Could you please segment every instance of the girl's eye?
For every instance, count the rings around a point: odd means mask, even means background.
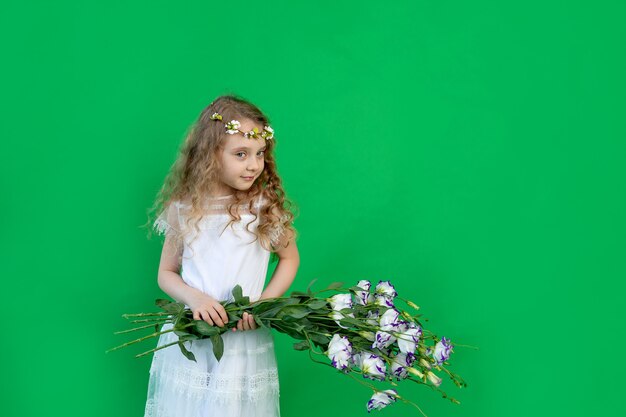
[[[245,152],[239,152],[235,154],[237,156],[245,154]],[[259,155],[260,154],[264,155],[265,151],[259,151]]]

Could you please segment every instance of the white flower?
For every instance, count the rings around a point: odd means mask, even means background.
[[[327,299],[331,306],[334,311],[331,313],[330,317],[337,322],[340,327],[346,329],[348,328],[340,324],[340,320],[347,316],[339,311],[346,308],[352,308],[352,302],[351,293],[345,294],[337,294]],[[354,313],[348,313],[347,317],[355,318]]]
[[[402,353],[414,353],[418,342],[422,332],[420,326],[415,328],[410,328],[404,332],[398,335],[398,347]]]
[[[399,379],[405,379],[408,375],[407,368],[411,365],[415,358],[410,353],[408,358],[406,354],[402,353],[398,353],[397,355],[392,358],[392,373]]]
[[[369,291],[371,287],[371,283],[367,280],[359,280],[356,286],[360,287],[361,288],[365,291]]]
[[[390,297],[382,295],[376,294],[374,296],[374,304],[377,305],[385,307],[394,308],[393,300]]]
[[[444,362],[449,358],[451,349],[452,349],[452,345],[450,344],[450,340],[444,337],[436,344],[434,351],[433,355],[432,355],[435,360],[437,365],[441,365]]]
[[[378,310],[369,310],[367,314],[366,319],[366,323],[370,325],[371,326],[378,326],[379,324],[379,315]]]
[[[327,355],[332,362],[332,365],[336,368],[342,370],[346,369],[348,367],[352,354],[352,345],[347,337],[341,336],[335,333],[328,346]]]
[[[269,126],[265,126],[264,129],[265,132],[267,132],[265,135],[265,139],[272,139],[274,135],[274,129]]]
[[[226,124],[227,131],[226,132],[226,133],[231,134],[235,134],[235,133],[239,132],[240,122],[236,120],[231,120],[230,122]]]
[[[348,329],[348,327],[342,325],[340,322],[343,318],[349,317],[351,318],[355,318],[354,313],[351,313],[347,314],[347,316],[342,313],[338,311],[335,311],[331,312],[330,317],[341,327],[345,329]]]
[[[396,401],[397,391],[393,389],[388,390],[375,392],[370,399],[367,404],[367,408],[368,412],[374,409],[381,409],[385,407],[391,403]]]
[[[366,305],[374,301],[374,296],[368,292],[371,287],[371,283],[367,280],[360,280],[356,285],[364,290],[362,291],[355,291],[356,298],[356,302],[361,305]]]
[[[339,311],[345,308],[352,308],[352,301],[351,294],[347,293],[348,294],[337,294],[327,299],[330,305],[333,310]]]
[[[385,356],[390,357],[392,353],[392,348],[390,347],[382,347],[384,348],[379,348],[377,353],[379,353]]]
[[[375,289],[375,293],[381,295],[383,295],[391,299],[395,298],[397,295],[395,288],[391,285],[390,281],[379,281]]]
[[[389,331],[396,330],[399,325],[398,318],[400,313],[396,310],[391,308],[386,310],[380,318],[379,322],[381,330]]]
[[[364,373],[364,377],[372,379],[384,380],[385,376],[386,366],[383,360],[378,356],[374,354],[366,354],[362,358],[362,370]]]
[[[396,327],[396,331],[400,333],[404,332],[409,328],[409,322],[408,322],[404,320],[398,320],[398,326]]]
[[[396,337],[391,334],[387,332],[381,331],[377,331],[374,343],[370,346],[373,348],[384,349],[388,347],[396,341]]]
[[[258,136],[258,129],[255,127],[254,129],[247,132],[244,132],[244,137],[247,138],[257,138]]]

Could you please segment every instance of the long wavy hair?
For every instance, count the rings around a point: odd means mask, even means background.
[[[230,94],[218,97],[203,110],[196,121],[189,128],[178,152],[178,156],[171,167],[159,192],[152,206],[148,211],[148,221],[142,226],[148,228],[148,238],[152,237],[154,223],[161,213],[166,212],[174,201],[190,201],[191,208],[185,219],[187,232],[171,233],[176,248],[180,248],[192,229],[199,231],[198,223],[206,214],[204,204],[206,196],[212,195],[217,188],[221,166],[218,156],[223,150],[227,134],[224,128],[224,124],[211,119],[211,115],[216,112],[222,115],[224,121],[248,119],[264,126],[270,125],[270,120],[258,107],[241,97]],[[298,209],[296,205],[286,197],[277,169],[274,153],[276,137],[266,141],[264,170],[247,191],[234,190],[233,199],[227,209],[231,219],[226,227],[241,220],[238,208],[243,204],[255,218],[246,225],[246,230],[254,234],[264,248],[273,254],[272,260],[276,260],[275,249],[270,236],[278,230],[282,231],[282,247],[287,247],[291,239],[299,235],[292,224],[295,217],[292,208]],[[257,213],[254,202],[261,197],[267,202],[261,208],[261,212]],[[255,232],[250,231],[248,226],[261,215],[261,220]]]

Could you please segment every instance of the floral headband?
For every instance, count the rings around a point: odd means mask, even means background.
[[[273,139],[274,130],[269,126],[264,126],[263,132],[259,134],[259,130],[256,127],[251,130],[247,132],[243,132],[239,130],[240,122],[236,120],[232,120],[226,124],[225,122],[226,133],[231,134],[239,133],[243,133],[244,137],[249,138],[263,138],[267,140]],[[222,121],[223,119],[222,115],[218,113],[213,113],[210,118],[213,120],[218,120]]]

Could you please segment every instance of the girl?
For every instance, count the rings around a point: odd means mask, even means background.
[[[230,95],[219,97],[203,110],[189,132],[152,209],[153,215],[159,213],[154,224],[156,230],[165,235],[158,273],[158,284],[163,291],[192,310],[194,319],[222,327],[228,324],[229,318],[220,301],[233,301],[232,290],[238,283],[251,301],[282,296],[290,287],[299,266],[299,255],[295,240],[297,234],[291,223],[294,216],[288,209],[292,202],[286,201],[274,158],[275,139],[267,117],[254,105],[244,99]],[[215,358],[210,339],[186,341],[184,346],[194,354],[196,362],[187,359],[175,345],[155,352],[152,360],[145,413],[145,417],[192,417],[279,416],[279,385],[272,333],[268,328],[258,327],[253,317],[245,313],[232,330],[223,334],[224,353],[219,363]],[[270,252],[279,258],[279,262],[267,287],[263,290]],[[158,346],[174,342],[179,338],[173,331],[160,336]],[[173,324],[165,324],[163,330],[171,328]]]

